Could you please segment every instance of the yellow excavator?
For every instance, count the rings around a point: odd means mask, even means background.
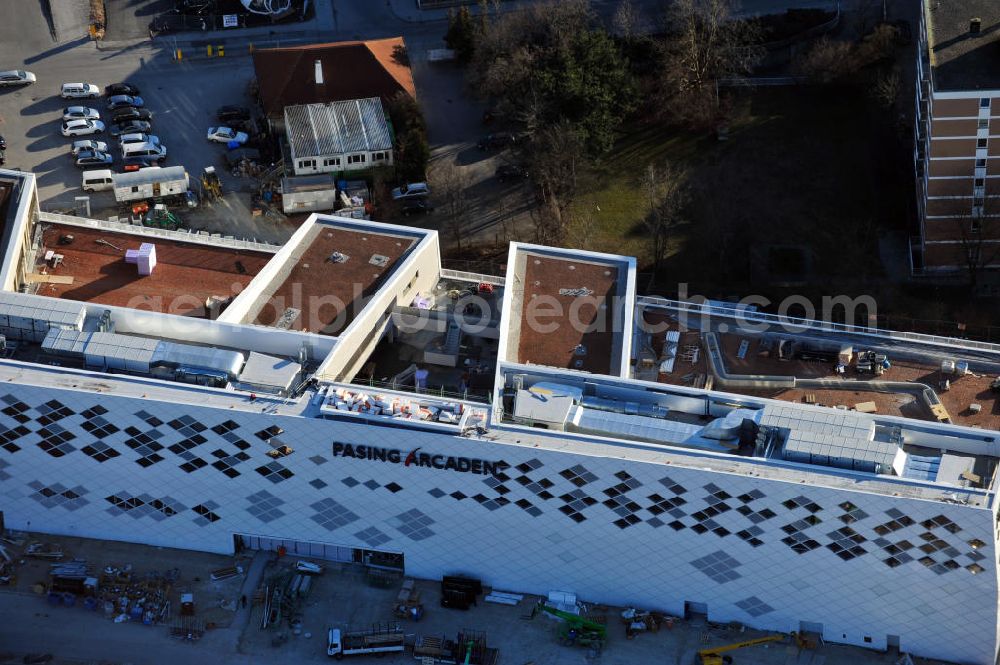
[[[743,648],[766,643],[783,641],[786,637],[782,634],[776,634],[731,644],[707,648],[697,652],[699,665],[729,665],[732,661],[732,657],[727,655],[726,656],[720,655],[726,652],[737,650]]]

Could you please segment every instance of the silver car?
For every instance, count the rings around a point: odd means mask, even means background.
[[[107,153],[108,151],[108,146],[106,142],[95,140],[84,139],[82,140],[74,141],[71,147],[71,155],[75,157],[79,155],[80,152],[89,150],[91,151]]]
[[[0,87],[15,86],[33,84],[36,80],[36,76],[30,72],[22,70],[10,70],[8,71],[0,71]]]
[[[63,120],[65,121],[79,119],[96,120],[100,120],[100,114],[96,109],[80,106],[73,106],[64,108],[63,113]]]
[[[149,143],[155,145],[160,145],[160,139],[155,135],[150,135],[143,133],[128,133],[120,136],[119,140],[122,147],[131,144],[142,144]]]

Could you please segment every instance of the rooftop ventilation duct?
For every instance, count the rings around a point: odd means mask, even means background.
[[[982,22],[981,18],[977,17],[970,20],[969,29],[969,33],[972,35],[979,35],[981,32],[981,26]]]

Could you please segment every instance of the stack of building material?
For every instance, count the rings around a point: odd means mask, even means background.
[[[151,243],[141,243],[139,250],[131,249],[126,250],[125,261],[128,263],[137,265],[139,275],[147,276],[151,274],[156,264],[156,256],[155,245]]]
[[[464,411],[463,404],[456,402],[426,403],[401,396],[371,393],[340,388],[331,393],[327,393],[325,406],[341,411],[406,419],[427,420],[448,423],[458,423]]]

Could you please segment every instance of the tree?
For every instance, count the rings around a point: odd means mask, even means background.
[[[902,80],[899,72],[897,68],[893,68],[892,70],[879,74],[872,87],[871,93],[880,106],[888,110],[892,110],[895,106],[899,96],[902,86]]]
[[[462,243],[467,234],[469,214],[471,204],[468,194],[468,190],[472,183],[468,170],[459,167],[451,161],[446,161],[433,169],[433,179],[441,204],[439,208],[445,213],[447,220],[444,227],[451,236],[457,250],[462,251]]]
[[[539,3],[519,12],[508,13],[490,22],[476,49],[473,72],[474,84],[481,93],[496,100],[496,105],[502,114],[522,124],[530,132],[562,122],[570,123],[591,154],[600,154],[610,149],[617,128],[632,106],[632,86],[625,61],[617,44],[603,29],[598,28],[586,0],[565,0],[557,3]]]
[[[612,19],[612,24],[617,35],[626,40],[631,40],[636,34],[638,26],[638,16],[631,0],[621,0],[618,5]]]
[[[567,225],[566,212],[575,199],[577,192],[577,173],[585,157],[584,147],[581,137],[570,123],[564,122],[541,130],[533,137],[532,148],[528,154],[530,171],[537,187],[544,214],[537,221],[535,229],[544,236],[547,242],[555,242],[563,238]]]
[[[397,138],[397,146],[395,158],[395,164],[399,178],[408,181],[419,181],[424,178],[430,154],[430,148],[425,135],[420,129],[412,128],[405,131],[402,136]]]
[[[960,259],[964,265],[970,292],[974,295],[977,291],[982,273],[988,266],[995,265],[1000,259],[1000,247],[995,243],[986,243],[986,232],[984,225],[984,219],[979,216],[972,219],[956,219],[955,223],[957,233],[960,239]]]
[[[453,49],[459,62],[466,63],[471,60],[475,51],[478,30],[468,7],[464,6],[456,12],[449,10],[448,17],[449,25],[444,40],[448,48]]]
[[[648,208],[643,220],[643,226],[648,235],[651,253],[654,262],[653,275],[655,279],[669,250],[669,245],[676,227],[682,222],[681,213],[688,200],[688,193],[685,174],[667,162],[658,167],[650,162],[641,178],[642,187],[646,195]]]
[[[718,111],[717,84],[720,79],[737,79],[746,77],[763,57],[764,51],[759,45],[762,36],[756,21],[736,20],[733,0],[671,0],[666,13],[666,36],[661,53],[660,100],[663,113],[671,120],[696,127],[707,127],[714,124]]]
[[[821,37],[797,64],[797,68],[800,73],[816,83],[827,84],[846,78],[856,70],[856,61],[853,45],[847,42],[832,40],[826,37]]]

